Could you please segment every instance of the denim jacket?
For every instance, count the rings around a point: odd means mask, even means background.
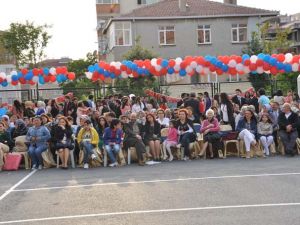
[[[39,145],[43,145],[47,144],[47,142],[51,137],[49,130],[44,126],[37,127],[39,128],[33,127],[29,128],[28,132],[26,136],[26,140],[31,143],[30,144],[30,145],[34,145],[34,144],[38,146]],[[34,137],[37,137],[36,141],[32,141],[33,136]]]

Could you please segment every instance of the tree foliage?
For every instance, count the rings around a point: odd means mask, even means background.
[[[34,67],[37,66],[38,62],[42,60],[45,55],[44,51],[48,44],[51,37],[46,30],[51,27],[47,25],[39,25],[37,26],[32,22],[25,21],[27,22],[25,24],[19,23],[11,23],[10,28],[6,31],[1,36],[0,40],[6,50],[14,56],[16,60],[16,66],[19,70],[20,65],[29,64],[30,67]]]

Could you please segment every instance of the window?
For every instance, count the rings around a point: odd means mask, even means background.
[[[211,44],[211,30],[210,25],[199,25],[197,30],[198,36],[198,44]]]
[[[247,42],[247,25],[245,24],[233,24],[232,27],[232,42],[238,43],[239,42]]]
[[[159,44],[162,45],[175,45],[175,27],[173,26],[160,26],[159,29]]]
[[[159,1],[157,0],[137,0],[137,4],[140,5],[144,5],[156,3]]]
[[[119,0],[96,0],[96,3],[99,4],[119,4]]]
[[[132,44],[131,35],[131,23],[129,22],[116,22],[118,23],[114,23],[114,28],[112,33],[110,34],[112,35],[114,39],[114,46],[129,46]]]

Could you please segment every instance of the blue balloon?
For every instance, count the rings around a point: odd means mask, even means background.
[[[17,76],[19,80],[23,75],[22,74],[22,72],[18,72],[18,75]]]
[[[104,69],[101,68],[97,71],[101,74],[104,74]]]
[[[146,69],[144,69],[144,74],[147,76],[151,75],[150,74],[150,72]]]
[[[43,76],[39,76],[39,83],[41,84],[45,84],[45,81]]]
[[[271,57],[270,55],[265,55],[263,59],[265,62],[270,63]]]
[[[258,59],[264,59],[265,55],[262,53],[261,53],[257,55]]]
[[[88,71],[92,73],[96,70],[95,69],[93,65],[91,65],[88,67]]]
[[[104,71],[104,76],[106,77],[110,77],[110,73],[108,71]]]
[[[285,64],[284,69],[287,73],[293,72],[292,71],[292,66],[289,64]]]
[[[179,74],[181,76],[185,76],[186,74],[186,70],[182,69],[180,69]]]
[[[222,67],[222,69],[225,73],[226,72],[230,69],[229,68],[228,66],[224,64]]]
[[[43,72],[45,75],[49,75],[49,69],[48,68],[44,68],[43,71]]]
[[[1,116],[6,115],[7,111],[7,109],[5,108],[0,108],[0,117],[3,117]]]
[[[145,72],[144,71],[142,68],[138,68],[137,71],[138,74],[141,75]]]
[[[164,59],[165,60],[162,60],[161,66],[164,68],[168,67],[168,63],[169,65],[168,60]]]
[[[96,64],[95,62],[94,67],[96,71],[100,69],[100,67],[97,62]]]
[[[138,65],[134,63],[132,65],[132,70],[137,71],[138,67]]]
[[[205,55],[205,60],[208,61],[209,61],[213,58],[209,55],[207,55],[206,57]]]
[[[58,83],[61,83],[62,81],[61,76],[59,75],[57,75],[56,79]]]
[[[269,61],[269,63],[273,66],[275,66],[277,62],[277,59],[272,57],[271,58]]]
[[[168,68],[167,70],[168,74],[174,74],[175,71],[174,68]]]
[[[7,87],[8,86],[8,82],[6,81],[4,81],[0,84],[4,87]]]
[[[251,58],[250,57],[248,54],[244,54],[242,57],[243,62],[244,61]]]
[[[277,66],[278,71],[279,70],[285,69],[285,65],[282,63],[277,63],[276,68]]]
[[[115,79],[116,77],[117,76],[113,73],[110,73],[110,78]]]
[[[210,60],[210,62],[214,65],[216,65],[218,61],[216,57],[212,57]]]
[[[218,61],[216,64],[216,65],[218,68],[222,68],[223,64],[222,62]]]
[[[12,75],[11,79],[14,81],[17,81],[19,79],[17,75]]]

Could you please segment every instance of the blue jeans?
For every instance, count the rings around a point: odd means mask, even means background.
[[[94,155],[94,150],[93,152],[94,146],[89,142],[82,142],[82,144],[84,155],[83,161],[84,163],[88,163],[89,162],[89,158],[93,153]]]
[[[108,154],[109,157],[112,163],[115,163],[116,161],[115,155],[113,154],[118,154],[118,153],[120,150],[120,146],[119,144],[115,144],[113,145],[105,145],[105,149]]]
[[[32,161],[32,165],[37,165],[35,166],[43,165],[43,163],[42,152],[46,151],[48,147],[47,145],[39,145],[35,147],[35,146],[30,145],[29,150],[28,148],[28,153]]]

